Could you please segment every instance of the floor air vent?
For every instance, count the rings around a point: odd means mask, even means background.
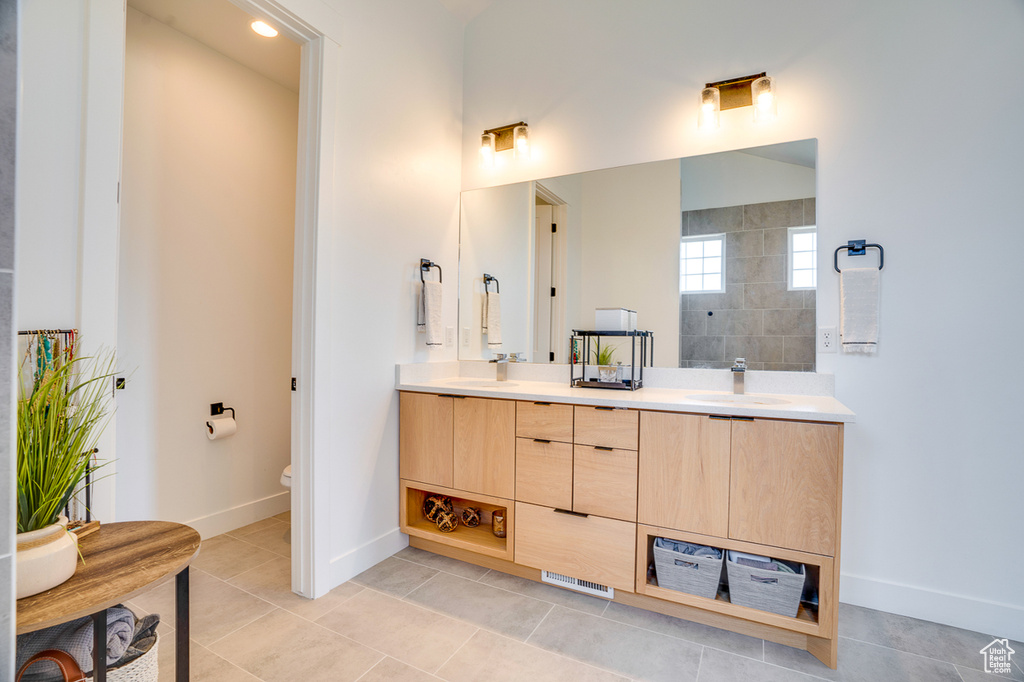
[[[542,581],[548,583],[583,593],[609,599],[614,599],[614,588],[588,581],[544,570],[542,572]]]

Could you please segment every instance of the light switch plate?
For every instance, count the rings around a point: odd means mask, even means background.
[[[455,340],[455,330],[453,326],[448,326],[445,330],[445,347],[449,348],[454,346]]]
[[[470,345],[470,327],[463,327],[461,330],[461,346],[466,347]]]
[[[817,344],[817,352],[822,353],[837,353],[838,338],[837,328],[833,326],[818,327]]]

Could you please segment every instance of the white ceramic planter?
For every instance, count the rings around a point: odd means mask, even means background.
[[[609,383],[618,381],[618,367],[614,365],[598,365],[599,375],[599,381]]]
[[[78,554],[77,545],[77,536],[66,531],[68,519],[62,515],[57,523],[35,531],[17,534],[17,599],[40,593],[61,584],[73,576],[77,567]]]

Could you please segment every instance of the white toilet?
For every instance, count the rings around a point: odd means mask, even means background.
[[[287,488],[291,488],[291,465],[287,465],[283,471],[280,479],[281,485]]]

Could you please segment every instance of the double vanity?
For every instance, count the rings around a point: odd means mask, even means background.
[[[449,377],[438,366],[414,365],[399,367],[401,527],[415,547],[537,581],[543,572],[614,594],[614,601],[805,649],[834,669],[836,663],[842,476],[843,428],[855,416],[831,396],[736,394],[652,384],[636,392],[570,388],[567,383],[517,378],[503,383],[487,377],[458,376],[458,363],[451,364]],[[809,586],[794,618],[732,603],[725,587],[712,599],[660,586],[653,567],[653,542],[659,537],[803,564]],[[469,506],[481,508],[483,524],[443,532],[424,516],[423,501],[432,494],[451,497],[457,512]],[[505,512],[506,537],[491,533],[491,513]]]

